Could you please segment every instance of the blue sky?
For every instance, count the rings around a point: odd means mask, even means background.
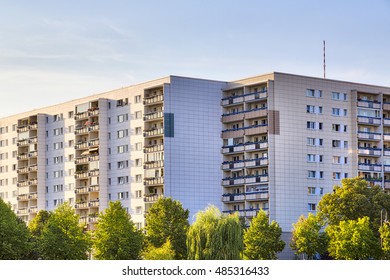
[[[170,75],[177,75],[228,81],[275,71],[323,77],[323,57],[322,42],[326,39],[327,78],[390,86],[390,0],[328,0],[324,1],[302,0],[276,0],[270,1],[256,0],[157,0],[153,1],[119,0],[102,1],[96,0],[49,0],[0,0],[0,117],[34,109]]]

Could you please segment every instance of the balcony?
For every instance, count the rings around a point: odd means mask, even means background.
[[[360,107],[369,108],[380,109],[381,105],[381,103],[377,101],[361,100],[358,99],[357,106]]]
[[[89,115],[87,111],[85,112],[84,112],[76,114],[75,115],[74,119],[77,120],[79,120],[88,119]]]
[[[29,144],[29,139],[22,139],[24,140],[20,140],[17,142],[17,146],[19,147],[24,146],[28,146]]]
[[[266,141],[260,141],[256,142],[253,142],[241,143],[233,145],[223,146],[222,148],[222,152],[223,154],[227,154],[240,153],[246,151],[250,151],[263,150],[268,148],[268,142]]]
[[[221,99],[221,106],[229,106],[238,104],[243,103],[244,99],[244,95],[237,95],[239,96],[234,96],[226,97]]]
[[[147,177],[145,178],[144,179],[144,185],[147,186],[161,185],[164,184],[164,177]]]
[[[93,107],[89,109],[88,110],[88,115],[91,116],[97,116],[99,113],[99,108],[97,107]]]
[[[154,129],[144,130],[144,137],[148,137],[163,136],[164,130],[163,128],[152,128]]]
[[[25,208],[20,208],[17,210],[17,214],[20,215],[24,215],[28,214],[28,208],[27,207]]]
[[[143,118],[144,121],[151,121],[161,119],[164,117],[164,112],[162,111],[157,111],[159,112],[154,112],[146,113]]]
[[[97,223],[98,221],[98,216],[89,216],[88,218],[88,222],[91,223]]]
[[[36,192],[33,192],[29,193],[29,198],[30,200],[34,200],[38,199],[38,193]]]
[[[384,172],[390,172],[390,165],[384,165]]]
[[[145,97],[143,103],[145,105],[153,105],[161,103],[163,103],[164,99],[164,95],[156,95],[158,96]]]
[[[95,131],[99,131],[100,127],[99,128],[99,124],[92,124],[91,126],[90,124],[88,131],[89,129],[89,132]]]
[[[28,169],[30,172],[34,172],[38,170],[38,166],[35,164],[36,165],[32,165],[28,167]]]
[[[76,179],[81,179],[88,178],[89,176],[89,171],[87,170],[85,171],[76,171],[75,178]]]
[[[80,126],[82,127],[77,127],[75,130],[75,135],[88,134],[89,130],[90,129],[86,126]]]
[[[162,194],[146,194],[144,198],[144,202],[149,203],[153,203],[157,201],[159,199],[164,197],[164,195]]]
[[[21,160],[28,159],[29,158],[29,154],[27,153],[20,153],[19,155],[18,153],[17,160]]]
[[[38,207],[37,206],[34,206],[30,207],[28,211],[30,212],[28,213],[38,213]]]
[[[384,126],[390,126],[390,118],[384,118],[383,121]]]
[[[231,161],[223,162],[222,164],[222,168],[223,170],[236,169],[241,169],[245,167],[249,168],[254,167],[256,167],[268,165],[268,158],[260,158],[256,159],[250,159],[235,161]]]
[[[17,187],[22,187],[29,186],[29,181],[27,180],[22,180],[17,183]]]
[[[100,145],[99,144],[99,139],[97,138],[95,139],[91,139],[88,143],[88,147],[92,147]]]
[[[84,149],[88,148],[88,142],[84,141],[85,142],[79,142],[79,143],[75,145],[75,149],[77,150],[80,149]]]
[[[75,164],[77,164],[88,163],[89,161],[89,157],[85,156],[83,157],[79,157],[75,159]]]
[[[17,172],[18,174],[27,173],[29,172],[29,170],[28,166],[23,167],[19,168],[18,168]]]
[[[17,133],[20,133],[28,131],[29,129],[28,125],[21,125],[17,127]]]
[[[377,125],[378,127],[381,123],[381,118],[370,117],[364,116],[358,116],[357,118],[357,122],[360,124],[373,125]]]
[[[264,157],[263,158],[251,159],[246,160],[245,163],[245,167],[247,168],[251,168],[265,166],[269,164],[268,158]]]
[[[261,208],[263,209],[257,208],[248,208],[250,209],[236,210],[230,210],[222,211],[223,213],[228,214],[232,214],[236,212],[238,212],[239,217],[242,217],[251,218],[255,217],[260,210],[266,211],[267,213],[268,209],[269,208]]]
[[[89,175],[90,177],[99,176],[100,172],[99,173],[99,169],[95,169],[97,170],[93,170],[89,172]]]
[[[22,195],[18,195],[17,198],[18,201],[28,201],[29,199],[29,194],[20,194]]]
[[[261,183],[268,182],[269,180],[268,174],[263,174],[261,175],[250,175],[246,176],[246,179],[245,183],[247,184],[256,183]]]
[[[145,162],[144,165],[144,169],[146,169],[159,168],[164,166],[164,162],[163,160],[159,160],[157,161],[153,161]]]
[[[247,136],[253,135],[267,133],[268,131],[268,125],[266,124],[262,124],[260,125],[255,125],[238,128],[226,129],[222,131],[221,138],[226,139],[231,138],[242,137],[245,135],[249,135]]]
[[[245,194],[243,193],[239,193],[235,194],[223,194],[222,197],[222,202],[227,203],[240,202],[244,202],[245,200]]]
[[[390,156],[390,149],[384,149],[384,156]]]
[[[371,140],[380,141],[381,139],[381,133],[374,132],[358,131],[358,135],[357,133],[358,139],[367,140]]]
[[[370,171],[381,172],[382,170],[382,165],[380,164],[373,164],[359,163],[358,165],[358,169],[361,171]]]
[[[36,130],[38,128],[38,124],[35,122],[31,122],[28,127],[30,131],[31,130]]]
[[[34,137],[30,137],[28,141],[30,143],[28,144],[33,144],[38,142],[38,137],[36,136]]]
[[[144,149],[144,153],[149,153],[162,151],[164,150],[164,146],[162,145],[151,145],[149,146],[145,146]]]
[[[267,98],[267,91],[265,88],[265,90],[253,93],[245,94],[244,97],[244,101],[247,102],[251,102]]]
[[[88,209],[88,202],[82,201],[84,202],[76,202],[75,205],[75,209]]]
[[[88,220],[88,217],[86,216],[80,216],[79,221],[80,224],[86,224]]]
[[[222,169],[225,170],[240,169],[244,168],[245,164],[245,162],[244,160],[241,160],[237,161],[227,161],[222,163]]]
[[[250,110],[243,111],[223,114],[221,120],[223,123],[227,123],[232,122],[241,121],[245,118],[246,119],[258,118],[267,116],[267,108],[259,108]]]
[[[90,200],[88,204],[89,207],[99,207],[99,199],[94,199],[96,200]]]
[[[84,194],[88,193],[88,187],[84,186],[85,187],[77,187],[75,190],[75,194]]]
[[[358,148],[358,154],[361,155],[377,156],[381,156],[382,150],[378,148],[359,147]],[[389,154],[390,156],[390,153]]]
[[[236,177],[227,177],[222,179],[222,185],[225,186],[231,186],[248,184],[257,183],[264,183],[269,181],[268,174],[263,174],[261,175],[251,175]]]
[[[34,179],[30,179],[28,183],[30,184],[28,185],[37,185],[38,183],[38,179],[36,178],[32,178]]]
[[[88,192],[99,192],[100,190],[100,186],[98,185],[92,185],[88,188]]]
[[[29,152],[28,155],[29,158],[33,158],[38,156],[38,152],[36,151],[31,151],[33,152]]]
[[[384,184],[384,188],[388,190],[390,189],[390,180],[385,180]]]
[[[385,141],[390,141],[390,134],[386,133],[384,133],[383,138]]]

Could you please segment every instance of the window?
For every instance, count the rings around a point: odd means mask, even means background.
[[[142,207],[138,206],[137,208],[136,206],[136,214],[142,214]]]
[[[129,177],[127,176],[120,176],[122,177],[118,177],[117,180],[119,185],[128,183],[129,181]]]
[[[71,147],[75,146],[74,145],[74,140],[69,140],[68,142],[68,146]]]
[[[139,111],[135,112],[135,119],[141,119],[142,117],[142,111]]]
[[[142,142],[138,142],[140,143],[136,143],[135,146],[135,150],[138,151],[142,150]]]
[[[307,154],[307,162],[316,162],[316,155],[312,154]]]
[[[340,124],[332,124],[332,131],[339,132],[340,130]]]
[[[53,204],[55,207],[60,205],[63,204],[63,199],[54,199],[53,202]]]
[[[74,111],[69,111],[68,114],[68,118],[70,119],[74,117]]]
[[[135,159],[135,164],[137,167],[142,166],[142,159],[138,158],[140,159]]]
[[[63,185],[61,184],[59,185],[54,185],[53,188],[53,192],[62,192],[63,190]]]
[[[308,203],[308,210],[311,211],[316,211],[316,204],[314,203]]]
[[[137,135],[141,135],[142,133],[142,127],[136,127],[135,130],[135,134]]]
[[[128,136],[128,129],[124,129],[126,130],[121,130],[117,131],[117,137],[118,139],[123,138]]]
[[[141,174],[137,174],[136,177],[136,182],[138,183],[142,183],[142,175]]]
[[[307,128],[310,129],[315,129],[315,122],[309,121],[307,121]]]
[[[128,160],[124,160],[126,161],[121,161],[117,162],[117,165],[118,169],[123,169],[128,167]]]
[[[63,147],[63,142],[57,142],[53,144],[53,146],[55,150],[62,149]]]
[[[64,134],[63,133],[63,128],[57,128],[53,130],[53,135],[56,136]]]
[[[63,156],[58,156],[53,158],[53,162],[54,164],[58,164],[63,162]]]
[[[68,158],[69,161],[73,161],[74,159],[74,155],[73,154],[69,154],[68,157]]]
[[[315,90],[313,89],[307,89],[306,92],[306,96],[311,97],[315,97]]]
[[[307,105],[307,107],[306,112],[309,113],[315,113],[315,106],[311,105]]]
[[[118,115],[117,120],[118,123],[122,123],[123,122],[128,121],[128,114],[121,114],[123,115]]]
[[[316,142],[316,139],[314,138],[307,138],[307,144],[313,146],[315,146]]]
[[[335,116],[347,116],[347,109],[336,108],[332,108],[332,115]]]
[[[339,180],[340,178],[341,180],[341,173],[339,172],[333,172],[333,179]]]
[[[69,133],[73,133],[74,129],[74,125],[70,125],[69,127],[68,125],[68,131]]]
[[[136,95],[134,98],[134,103],[141,103],[141,95]]]
[[[117,152],[120,153],[124,153],[128,152],[128,145],[122,145],[117,147]]]
[[[56,114],[58,115],[54,115],[53,118],[53,122],[61,121],[63,118],[63,114]]]
[[[308,178],[316,178],[316,171],[314,171],[310,170],[309,172],[308,170]]]
[[[315,195],[316,193],[316,188],[314,187],[308,187],[308,194],[311,195]]]
[[[336,164],[341,164],[341,157],[339,156],[333,156],[333,163]]]
[[[339,148],[341,148],[341,141],[339,140],[332,140],[332,147]]]
[[[129,192],[119,192],[118,195],[118,200],[128,199],[129,197]]]
[[[347,95],[346,93],[332,92],[332,98],[333,100],[337,100],[346,101],[347,99]]]
[[[142,198],[142,191],[141,190],[137,190],[135,193],[136,198]]]
[[[53,173],[53,177],[56,178],[64,177],[63,176],[63,170],[57,170],[59,171],[54,171]]]

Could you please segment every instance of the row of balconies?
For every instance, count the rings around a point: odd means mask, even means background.
[[[221,152],[224,154],[234,153],[238,153],[248,151],[263,150],[268,148],[268,141],[260,141],[258,142],[250,142],[235,144],[233,145],[223,146]]]
[[[370,171],[381,172],[382,170],[382,164],[377,164],[359,163],[358,165],[358,169],[362,171]],[[383,165],[383,170],[386,172],[390,172],[390,165]]]
[[[229,186],[242,185],[256,183],[265,183],[269,181],[269,177],[268,174],[263,174],[259,175],[249,175],[237,177],[227,177],[222,179],[222,185],[225,186]]]
[[[19,208],[17,211],[17,215],[26,215],[32,213],[37,213],[38,211],[38,210],[37,206],[30,206],[32,207]]]
[[[232,138],[244,137],[244,135],[251,136],[249,135],[254,135],[266,133],[268,132],[268,124],[259,124],[257,125],[253,125],[239,128],[227,129],[223,130],[221,134],[221,138],[225,139]]]
[[[86,209],[92,207],[99,207],[100,203],[99,204],[99,199],[95,199],[93,200],[78,202],[75,203],[75,209]]]
[[[162,111],[157,111],[159,112],[155,112],[147,113],[145,114],[143,120],[146,121],[156,120],[162,118],[163,118],[164,114],[164,112]]]
[[[20,125],[17,128],[17,133],[20,133],[25,132],[29,130],[36,130],[38,126],[39,125],[35,122],[31,122],[33,123]]]
[[[38,169],[38,167],[35,163],[34,165],[26,166],[21,167],[17,169],[17,173],[19,174],[31,172],[39,170]]]
[[[99,176],[99,171],[97,168],[96,170],[92,170],[76,171],[74,178],[75,176],[75,179],[83,179],[96,176]]]
[[[95,146],[98,146],[99,144],[99,140],[98,138],[96,139],[92,139],[88,141],[84,141],[80,142],[75,145],[75,149],[83,149]]]
[[[222,98],[221,102],[221,106],[226,106],[239,104],[245,102],[255,101],[260,99],[264,99],[267,98],[267,90],[264,90],[259,92],[253,93],[243,94],[241,95],[233,96]]]
[[[144,149],[144,153],[149,153],[163,151],[164,149],[164,145],[161,144],[159,145],[156,144],[156,145],[145,146]]]
[[[77,187],[75,190],[75,194],[85,194],[93,192],[99,192],[100,188],[100,186],[98,185],[94,185],[92,186],[87,186]]]
[[[93,131],[98,131],[99,129],[99,124],[94,124],[87,126],[83,126],[75,129],[75,135],[86,134]]]
[[[243,202],[247,200],[250,201],[265,200],[269,199],[269,195],[268,191],[259,191],[257,192],[250,192],[233,194],[227,193],[229,194],[223,194],[222,198],[222,202],[227,203],[239,202]]]
[[[164,101],[164,95],[162,94],[160,95],[153,96],[147,97],[145,97],[143,103],[145,105],[149,105],[161,103]]]
[[[97,223],[98,221],[98,216],[80,216],[79,223],[83,224],[88,223]]]
[[[17,198],[18,201],[26,201],[34,199],[37,199],[38,197],[38,196],[37,192],[30,192],[32,193],[18,195]]]
[[[144,137],[145,137],[162,136],[164,132],[164,129],[162,128],[151,128],[153,129],[144,130]]]
[[[17,184],[17,187],[22,187],[34,185],[37,185],[38,181],[38,179],[36,178],[32,179],[26,180],[19,180]]]
[[[91,108],[86,111],[81,113],[75,114],[74,119],[77,120],[87,119],[91,116],[95,116],[99,114],[99,108],[97,107],[93,107],[95,108]]]
[[[164,177],[147,177],[145,178],[144,179],[144,185],[147,186],[160,185],[164,184]]]
[[[23,153],[19,153],[17,156],[17,160],[22,160],[30,158],[36,157],[38,156],[38,152],[36,151],[31,151],[33,152]]]
[[[243,111],[231,113],[223,114],[221,118],[221,122],[226,123],[232,122],[241,121],[245,119],[259,118],[268,116],[267,115],[267,108],[259,108],[255,109]]]
[[[159,199],[164,197],[164,195],[162,194],[146,194],[144,198],[144,202],[148,203],[155,202]]]
[[[230,169],[237,169],[248,168],[264,166],[269,165],[268,158],[264,157],[262,158],[241,160],[235,161],[231,161],[223,162],[222,164],[222,168],[223,170]]]
[[[99,155],[97,154],[90,155],[89,153],[89,155],[85,155],[77,158],[75,160],[75,164],[87,163],[92,161],[96,161],[99,160]]]
[[[234,210],[228,210],[222,211],[223,213],[228,214],[232,214],[236,212],[238,212],[239,217],[253,218],[256,217],[257,213],[261,210],[265,211],[268,215],[268,208],[259,208],[253,209],[255,208],[248,208],[250,209]]]
[[[149,161],[144,163],[144,169],[159,168],[164,166],[164,161],[162,160],[159,160],[155,161]]]
[[[37,143],[38,139],[38,137],[36,136],[34,136],[27,139],[19,140],[18,139],[17,145],[18,147],[25,146],[29,146],[27,145]]]

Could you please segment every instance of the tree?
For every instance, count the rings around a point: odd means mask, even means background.
[[[338,225],[339,221],[352,220],[356,220],[365,216],[369,217],[371,228],[377,232],[380,226],[381,220],[380,214],[383,208],[390,212],[390,195],[385,193],[378,185],[372,186],[361,177],[342,179],[342,186],[335,186],[332,193],[326,194],[323,196],[318,206],[318,216],[326,223],[330,225]]]
[[[291,241],[290,246],[294,251],[295,249],[297,254],[306,254],[310,260],[316,253],[323,254],[326,250],[327,244],[327,240],[326,233],[321,231],[322,225],[318,221],[317,217],[310,212],[306,219],[303,215],[298,219],[297,223],[293,224],[292,237],[292,243]]]
[[[203,260],[223,260],[240,259],[240,255],[243,247],[242,240],[242,230],[240,221],[237,213],[230,215],[222,215],[218,208],[214,206],[209,206],[205,211],[201,211],[196,214],[196,221],[191,226],[188,232],[187,239],[188,255],[188,259]]]
[[[149,247],[145,252],[144,255],[144,259],[147,260],[174,260],[175,258],[175,252],[172,247],[170,240],[166,240],[168,241],[161,246],[162,247],[157,248],[151,245]]]
[[[251,222],[250,227],[244,231],[244,243],[245,247],[244,251],[244,255],[247,259],[252,260],[268,260],[277,258],[277,253],[282,251],[285,246],[285,242],[280,239],[282,231],[277,222],[273,221],[269,224],[269,218],[265,211],[260,210],[257,215]]]
[[[31,249],[31,245],[29,241],[30,236],[27,228],[24,222],[20,220],[7,204],[0,198],[0,260],[16,260],[27,259],[29,255]]]
[[[91,243],[89,234],[83,232],[83,228],[79,223],[79,216],[75,214],[74,210],[68,203],[64,203],[54,210],[48,219],[46,224],[43,228],[41,236],[41,254],[43,259],[58,260],[80,260],[88,258],[88,251],[90,248]]]
[[[376,258],[380,256],[380,242],[378,237],[376,237],[372,229],[370,228],[369,217],[363,217],[356,220],[350,220],[342,221],[337,225],[331,225],[326,228],[326,231],[329,237],[329,244],[328,249],[330,256],[336,259],[352,260]]]
[[[142,246],[142,233],[137,230],[130,216],[122,206],[120,202],[121,201],[109,202],[109,207],[102,213],[99,216],[98,224],[96,226],[96,230],[94,233],[94,241],[93,247],[95,251],[94,258],[101,260],[118,260],[139,259]]]
[[[180,202],[168,197],[160,198],[156,203],[155,202],[149,210],[146,216],[146,224],[145,228],[146,234],[146,243],[156,248],[160,247],[169,240],[172,244],[172,247],[175,252],[175,259],[185,259],[187,250],[186,245],[186,236],[189,225],[188,219],[189,213],[188,209],[184,210]]]
[[[36,259],[41,258],[41,239],[43,230],[49,218],[50,214],[47,210],[42,210],[37,213],[37,215],[28,223],[28,228],[31,234],[32,250],[31,255],[32,253],[31,258]]]
[[[390,259],[390,224],[389,222],[385,222],[379,229],[382,248],[383,258],[386,259]]]

